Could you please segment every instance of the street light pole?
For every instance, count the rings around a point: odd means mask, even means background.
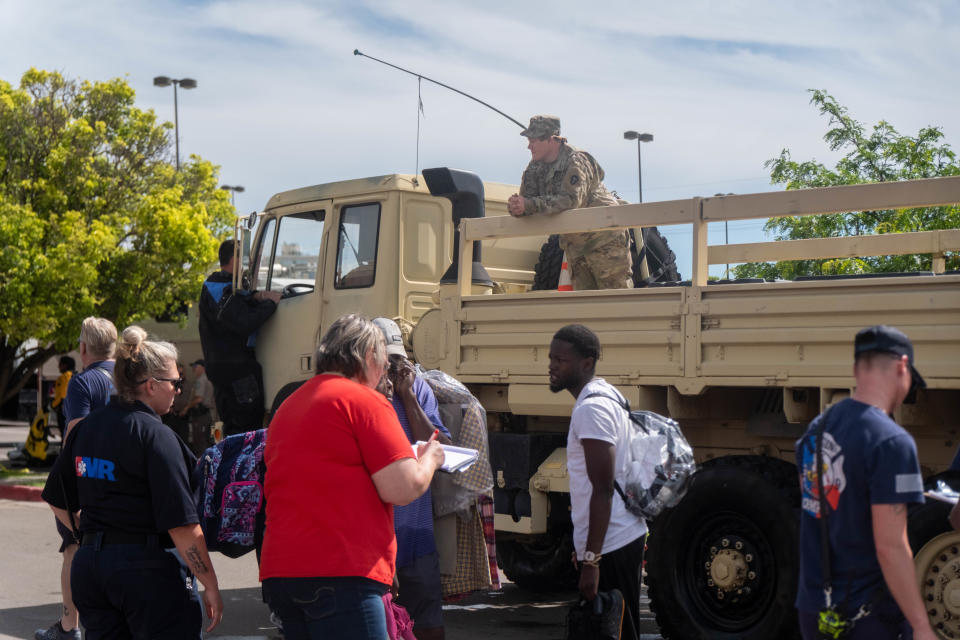
[[[221,185],[220,188],[222,190],[230,191],[231,205],[235,207],[234,197],[236,193],[240,192],[240,193],[244,192],[245,188],[240,185],[230,186],[232,185]]]
[[[642,142],[653,142],[653,135],[648,133],[640,133],[630,130],[623,133],[624,139],[630,140],[637,139],[638,159],[638,183],[639,193],[638,202],[642,202],[642,170],[641,147]]]
[[[177,90],[179,86],[185,89],[193,89],[197,87],[197,80],[189,78],[176,79],[165,76],[158,76],[153,78],[153,82],[154,86],[164,87],[172,85],[174,86],[175,136],[176,168],[179,173],[180,167],[179,138],[178,113],[178,94]]]

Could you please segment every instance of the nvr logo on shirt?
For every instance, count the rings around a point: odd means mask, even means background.
[[[76,475],[82,477],[112,481],[116,481],[114,474],[115,465],[114,462],[97,458],[77,456],[75,459]]]

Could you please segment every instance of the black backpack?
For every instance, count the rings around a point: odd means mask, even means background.
[[[620,640],[622,631],[625,609],[625,603],[621,592],[616,589],[609,591],[598,592],[594,600],[589,602],[581,599],[577,604],[572,605],[568,611],[567,620],[567,640]]]

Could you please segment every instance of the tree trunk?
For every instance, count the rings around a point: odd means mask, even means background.
[[[18,357],[18,352],[23,344],[10,344],[8,336],[0,335],[0,364],[0,405],[4,404],[17,395],[24,387],[32,374],[58,351],[52,346],[40,347],[30,351],[26,357]]]

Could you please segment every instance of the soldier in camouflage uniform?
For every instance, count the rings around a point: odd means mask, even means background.
[[[532,159],[523,174],[519,194],[515,194],[508,200],[508,211],[515,217],[536,214],[554,214],[565,210],[618,204],[617,198],[601,183],[605,173],[595,159],[588,153],[568,145],[566,139],[560,136],[560,121],[556,116],[539,115],[531,118],[529,126],[520,134],[528,138]],[[632,288],[632,264],[626,231],[597,231],[561,235],[560,246],[566,253],[574,290],[599,289]]]

